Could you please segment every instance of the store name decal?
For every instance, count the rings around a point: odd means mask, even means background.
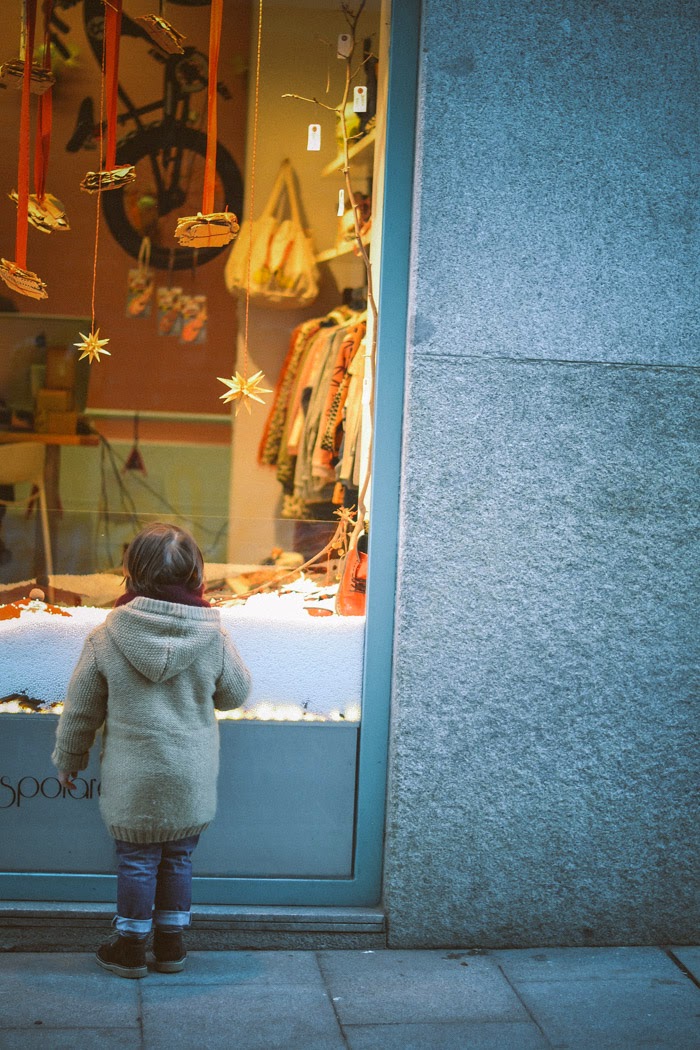
[[[62,787],[56,776],[48,776],[42,779],[31,776],[23,776],[13,781],[9,776],[3,775],[0,779],[0,810],[20,807],[24,802],[39,798],[54,800],[58,799],[89,800],[100,795],[100,783],[95,777],[89,780],[79,777],[74,777],[74,788]]]

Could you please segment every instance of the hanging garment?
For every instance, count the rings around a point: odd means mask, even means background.
[[[303,322],[294,329],[259,448],[259,462],[277,466],[276,476],[283,489],[282,517],[305,518],[317,516],[325,508],[345,502],[347,491],[355,488],[353,477],[359,469],[359,443],[362,413],[362,355],[359,350],[366,332],[366,315],[341,306],[325,317]],[[347,424],[348,419],[353,431],[348,435]]]
[[[283,434],[289,394],[297,375],[299,366],[309,341],[316,333],[321,323],[318,318],[300,323],[294,330],[290,339],[289,349],[276,386],[271,407],[259,446],[258,459],[261,464],[275,465],[277,461]]]
[[[339,348],[326,394],[326,398],[321,417],[316,442],[313,450],[311,467],[313,477],[328,480],[335,479],[335,472],[341,436],[339,432],[342,426],[342,413],[350,381],[348,369],[360,347],[366,331],[366,322],[362,321],[347,330]]]
[[[359,477],[362,410],[362,393],[364,377],[364,355],[358,352],[348,368],[349,380],[344,416],[344,439],[342,456],[338,464],[337,475],[339,481],[350,488],[359,488]]]

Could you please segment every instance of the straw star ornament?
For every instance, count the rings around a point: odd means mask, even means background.
[[[99,364],[100,355],[111,356],[109,351],[104,348],[109,341],[109,338],[99,339],[99,327],[95,332],[91,331],[89,335],[79,333],[81,337],[81,341],[73,345],[82,351],[79,361],[88,356],[90,363],[96,360]]]
[[[236,416],[241,406],[245,405],[247,412],[251,411],[249,401],[253,400],[264,405],[264,399],[258,395],[271,393],[272,391],[259,385],[265,379],[262,370],[245,379],[237,370],[235,375],[228,379],[221,377],[216,377],[230,389],[219,397],[226,403],[236,401]]]

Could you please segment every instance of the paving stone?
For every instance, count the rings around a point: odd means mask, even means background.
[[[671,949],[676,958],[691,972],[696,980],[700,981],[700,947],[696,946],[688,947],[675,947]]]
[[[318,952],[319,964],[342,1024],[383,1024],[478,1020],[511,1021],[528,1021],[526,1012],[494,960],[461,952],[388,950],[379,952]]]
[[[0,1030],[26,1026],[32,1029],[39,1020],[45,1025],[66,1028],[132,1028],[138,1025],[138,981],[122,979],[98,967],[93,954],[9,953],[0,956],[0,986],[2,990],[2,1009],[0,1013]]]
[[[491,951],[490,956],[498,961],[509,978],[515,980],[620,980],[639,977],[678,977],[679,970],[662,949],[654,947],[619,947],[615,948],[552,948]]]
[[[643,1047],[648,1050],[699,1050],[700,990],[676,969],[676,977],[634,977],[606,981],[599,979],[552,981],[516,981],[518,992],[547,1037],[556,1046],[564,1046],[570,1050],[630,1050]]]
[[[275,987],[211,984],[180,986],[147,985],[143,981],[143,1030],[145,1050],[192,1050],[193,1045],[211,1050],[229,1050],[233,1047],[248,1050],[344,1050],[345,1044],[327,995],[321,991],[292,986]]]
[[[488,1023],[459,1022],[453,1023],[377,1025],[365,1026],[348,1026],[343,1029],[350,1050],[377,1050],[378,1046],[385,1050],[547,1050],[549,1045],[535,1025],[526,1023]]]
[[[139,1029],[111,1028],[68,1028],[56,1029],[47,1024],[41,1027],[31,1028],[0,1029],[0,1050],[77,1050],[141,1050],[141,1034]]]
[[[151,969],[148,980],[150,985],[219,984],[250,986],[302,986],[309,988],[316,986],[323,991],[323,984],[314,953],[301,951],[240,951],[232,952],[197,951],[188,953],[185,970],[178,974],[162,974]]]

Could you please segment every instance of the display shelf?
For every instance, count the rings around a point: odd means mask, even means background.
[[[348,159],[352,160],[366,152],[369,159],[370,154],[368,151],[374,148],[376,133],[376,128],[372,128],[369,132],[348,148]],[[323,168],[321,173],[322,177],[327,177],[342,170],[345,160],[342,151],[334,160]]]
[[[341,246],[326,250],[316,255],[315,259],[317,263],[328,262],[352,254],[357,242],[354,239]],[[363,244],[367,249],[370,244],[370,238],[363,239]],[[360,261],[361,257],[359,255],[355,257]]]

